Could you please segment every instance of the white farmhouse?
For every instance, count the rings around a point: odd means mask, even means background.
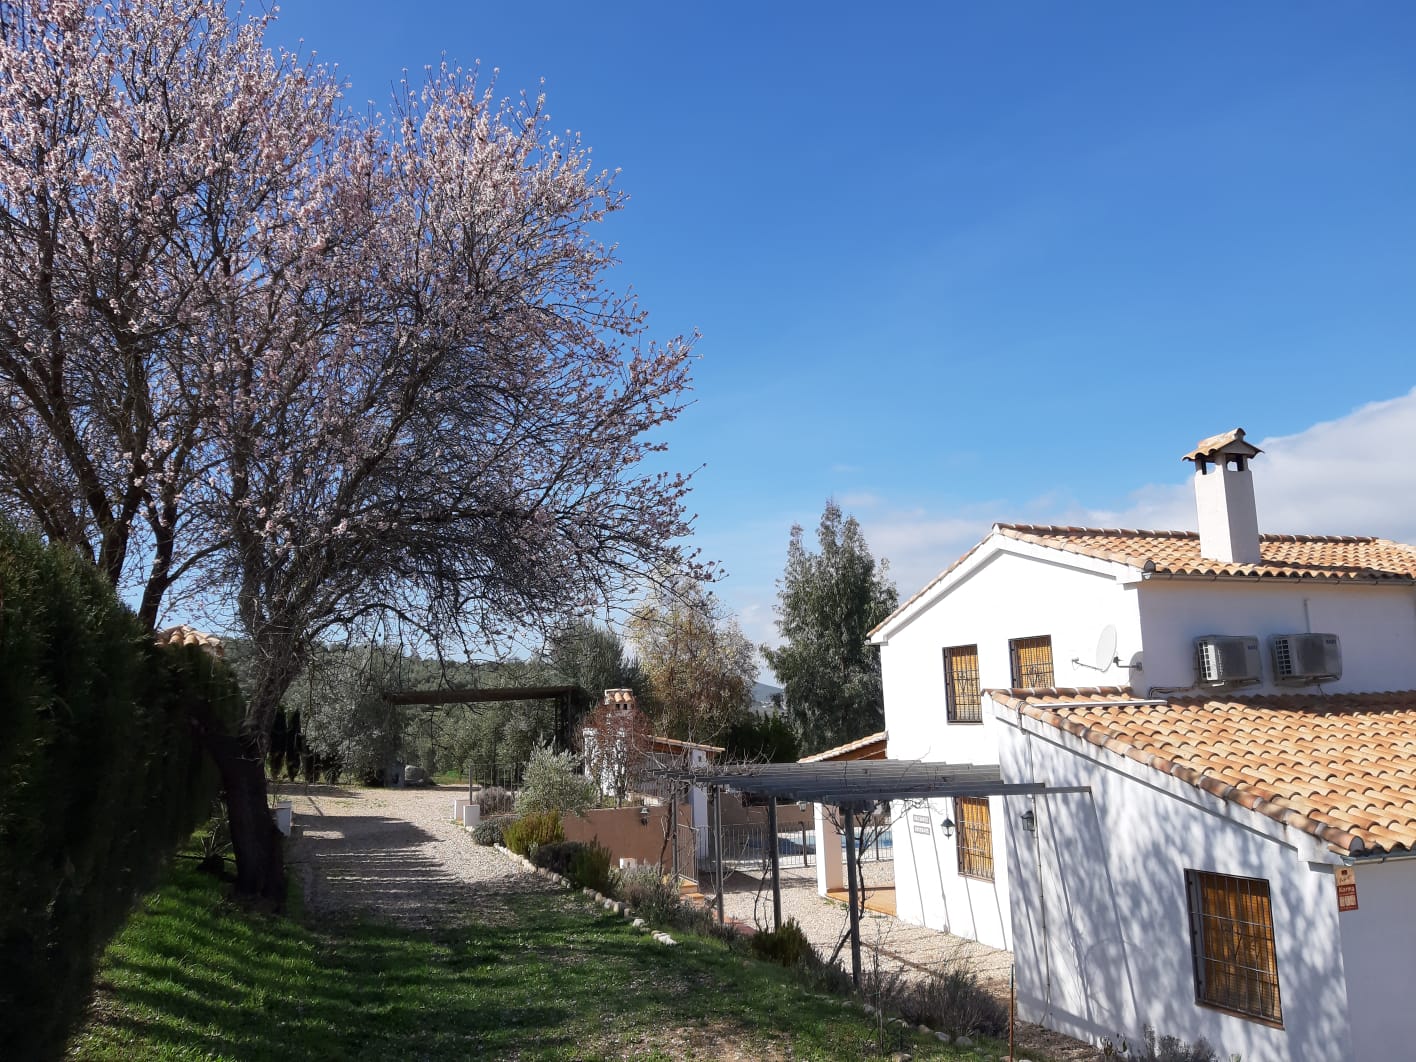
[[[1416,1025],[1416,816],[1416,548],[1374,538],[1259,535],[1249,461],[1259,452],[1238,430],[1203,441],[1193,453],[1200,533],[997,525],[981,543],[879,626],[890,757],[1001,764],[1003,780],[1077,789],[1047,798],[933,802],[927,829],[896,829],[896,907],[903,918],[1015,950],[1020,1016],[1095,1042],[1123,1035],[1135,1044],[1144,1025],[1256,1061],[1409,1058]]]

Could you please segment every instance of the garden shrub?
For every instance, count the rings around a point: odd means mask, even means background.
[[[592,842],[573,854],[568,876],[575,886],[608,893],[612,886],[612,853],[597,842]]]
[[[580,814],[594,807],[598,796],[597,788],[594,782],[577,772],[579,759],[569,752],[557,753],[545,746],[532,751],[523,773],[522,789],[516,797],[515,808],[518,813],[524,815],[547,812]]]
[[[506,828],[516,821],[516,816],[509,814],[504,814],[482,819],[473,830],[472,835],[473,839],[476,844],[489,846],[505,844],[504,832]]]
[[[682,931],[715,939],[726,945],[730,950],[743,951],[749,947],[749,939],[737,931],[731,923],[719,923],[715,907],[707,907],[692,903],[680,903],[677,912],[669,924]]]
[[[1007,1009],[982,984],[975,969],[962,959],[955,959],[934,970],[922,981],[910,983],[894,1007],[914,1024],[922,1023],[956,1036],[999,1036],[1006,1033],[1008,1022]]]
[[[611,883],[610,865],[612,856],[609,850],[596,842],[561,841],[539,845],[531,850],[529,857],[534,864],[566,877],[572,885],[604,892],[609,890]]]
[[[554,843],[565,840],[560,812],[547,811],[539,813],[521,816],[503,829],[504,845],[514,853],[525,856],[536,846]]]
[[[537,846],[531,851],[528,857],[534,865],[568,877],[574,854],[585,846],[581,841],[561,841]]]
[[[613,891],[643,919],[657,925],[673,925],[680,916],[683,906],[679,889],[675,883],[667,879],[654,867],[634,867],[618,872],[614,879]]]
[[[1203,1037],[1191,1044],[1177,1037],[1166,1035],[1158,1037],[1153,1027],[1147,1024],[1144,1028],[1144,1038],[1145,1052],[1136,1056],[1137,1062],[1216,1062],[1217,1056],[1215,1049]]]
[[[154,883],[173,850],[206,818],[219,783],[193,737],[192,716],[233,727],[244,710],[230,671],[195,646],[159,647],[98,572],[67,547],[46,546],[0,522],[0,792],[0,1011],[9,1030],[3,1047],[8,1057],[35,1059],[55,1057],[87,1001],[95,959],[142,891]]]
[[[483,818],[494,815],[502,815],[511,814],[514,810],[515,796],[510,791],[499,787],[487,787],[482,789],[478,795],[478,802]]]
[[[835,995],[848,996],[854,992],[854,985],[851,975],[839,965],[828,961],[813,949],[808,949],[803,955],[798,968],[805,984],[811,990]]]
[[[789,968],[797,967],[812,947],[799,924],[794,918],[788,918],[778,930],[757,933],[751,940],[752,951],[759,957]]]

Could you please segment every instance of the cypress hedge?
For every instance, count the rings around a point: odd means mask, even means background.
[[[195,741],[190,720],[197,715],[233,728],[242,714],[241,697],[229,669],[194,646],[159,647],[98,572],[67,547],[49,546],[0,522],[0,896],[0,1043],[9,1058],[56,1058],[87,1003],[96,958],[143,891],[152,886],[175,848],[208,816],[219,781]]]

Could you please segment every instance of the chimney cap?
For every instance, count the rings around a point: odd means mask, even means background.
[[[1190,461],[1212,460],[1217,454],[1235,454],[1251,457],[1262,452],[1260,448],[1254,446],[1245,440],[1243,428],[1236,428],[1229,431],[1206,438],[1200,441],[1194,450],[1184,455],[1182,459]]]

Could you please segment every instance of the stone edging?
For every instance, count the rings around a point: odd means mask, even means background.
[[[592,889],[582,888],[581,893],[601,905],[604,909],[630,920],[633,927],[643,932],[649,932],[652,938],[659,943],[668,946],[675,946],[678,942],[665,932],[651,929],[643,919],[636,917],[624,902],[607,897]],[[528,859],[511,851],[500,844],[492,846],[498,851],[511,860],[530,872],[568,889],[574,888],[571,882],[565,877],[546,868],[538,867]]]

